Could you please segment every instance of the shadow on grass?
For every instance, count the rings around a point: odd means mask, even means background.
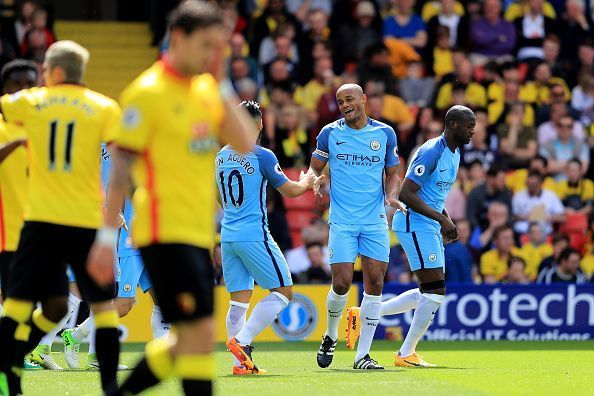
[[[368,370],[360,370],[349,368],[350,369],[345,369],[331,368],[333,369],[325,370],[317,370],[317,372],[329,372],[327,371],[338,373],[354,373],[352,374],[359,373],[393,373],[406,371],[402,369],[386,369],[380,370],[382,369]]]

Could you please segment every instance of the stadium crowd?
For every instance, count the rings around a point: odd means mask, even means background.
[[[418,146],[443,132],[443,113],[455,103],[471,107],[477,114],[477,126],[471,143],[464,148],[459,176],[445,206],[459,228],[460,240],[445,246],[447,281],[484,283],[577,282],[594,281],[594,182],[594,165],[590,160],[594,144],[594,14],[589,1],[497,0],[456,1],[372,0],[224,0],[220,2],[232,33],[227,63],[230,79],[241,100],[259,101],[265,117],[261,144],[273,150],[287,173],[307,167],[321,127],[341,117],[334,96],[339,85],[350,82],[362,85],[368,98],[366,106],[368,115],[395,128],[403,170]],[[297,205],[269,190],[268,215],[272,234],[284,253],[297,283],[322,283],[331,280],[328,253],[327,195],[321,200],[306,194]],[[1,23],[0,66],[18,56],[42,64],[44,51],[55,39],[45,11],[36,1],[24,1],[17,19]],[[387,280],[411,282],[411,276],[404,252],[393,234]],[[218,284],[223,282],[219,249],[214,253]]]

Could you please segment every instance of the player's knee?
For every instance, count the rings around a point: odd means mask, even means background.
[[[350,282],[349,282],[345,280],[335,280],[337,281],[333,281],[332,288],[335,293],[339,295],[343,295],[348,293],[350,289]]]
[[[272,289],[270,289],[270,292],[276,292],[280,294],[285,297],[290,302],[293,298],[293,290],[292,286],[285,286],[287,287],[283,287]]]
[[[383,279],[379,278],[381,279],[376,279],[370,280],[365,282],[365,291],[367,294],[374,295],[380,295],[382,292],[384,284]]]
[[[42,304],[42,308],[43,316],[49,320],[53,322],[59,322],[68,312],[67,300],[64,298],[59,298],[55,299],[51,299],[47,301]]]
[[[439,280],[437,281],[421,283],[419,285],[419,289],[421,293],[426,294],[434,294],[438,295],[445,296],[446,292],[446,285],[445,280]]]

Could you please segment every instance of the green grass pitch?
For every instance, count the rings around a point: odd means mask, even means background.
[[[320,369],[314,360],[319,343],[256,343],[254,358],[259,366],[268,370],[268,374],[264,376],[235,377],[231,375],[232,356],[219,345],[216,352],[217,364],[216,395],[267,396],[292,396],[414,395],[594,395],[594,345],[591,341],[575,342],[421,342],[419,350],[424,359],[441,367],[422,369],[397,368],[393,366],[393,352],[396,342],[376,341],[372,348],[372,356],[385,366],[387,370],[370,372],[351,370],[355,352],[347,350],[344,343],[338,345],[333,364],[327,369]],[[24,378],[24,395],[98,395],[98,373],[81,370],[58,371],[27,371]],[[170,381],[144,394],[149,395],[181,395],[177,381]],[[131,366],[141,357],[141,346],[127,346],[120,361]],[[53,353],[57,363],[66,366],[61,353]],[[86,362],[86,354],[81,352],[81,364]],[[130,372],[122,372],[120,378],[124,378]]]

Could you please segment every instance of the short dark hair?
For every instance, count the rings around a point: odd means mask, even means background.
[[[581,254],[576,250],[574,248],[568,247],[564,249],[563,250],[559,257],[559,262],[569,259],[569,257],[573,254],[577,254],[581,259]]]
[[[522,267],[526,268],[526,262],[522,257],[518,256],[512,256],[509,260],[507,264],[508,266],[508,268],[510,268],[514,262],[519,262],[524,266]]]
[[[501,164],[497,163],[493,163],[489,168],[487,172],[487,176],[493,177],[497,176],[500,172],[505,172],[505,168]]]
[[[34,72],[37,80],[38,74],[38,70],[34,62],[28,60],[22,59],[16,59],[9,62],[4,65],[1,71],[1,75],[2,85],[4,86],[8,80],[10,80],[12,73],[23,71],[30,71]]]
[[[189,0],[182,3],[171,12],[169,16],[169,27],[171,30],[180,29],[186,34],[190,34],[198,29],[204,29],[219,25],[223,25],[223,16],[219,7],[209,2],[193,0]]]
[[[244,108],[253,118],[258,118],[258,119],[262,118],[262,113],[260,107],[260,106],[257,102],[253,101],[243,101],[238,105]]]
[[[511,230],[513,233],[513,228],[509,225],[507,224],[497,226],[493,232],[493,240],[497,240],[501,233],[502,233],[508,230]]]
[[[538,154],[530,160],[532,161],[530,162],[537,160],[537,161],[541,161],[544,164],[545,168],[548,167],[548,159],[545,157],[539,154]]]
[[[552,239],[552,243],[555,244],[559,242],[564,241],[569,244],[570,240],[568,236],[564,234],[558,233],[556,234],[554,234]]]
[[[541,182],[543,181],[544,177],[541,173],[541,172],[534,170],[530,170],[528,174],[528,178],[533,177],[538,177]]]

